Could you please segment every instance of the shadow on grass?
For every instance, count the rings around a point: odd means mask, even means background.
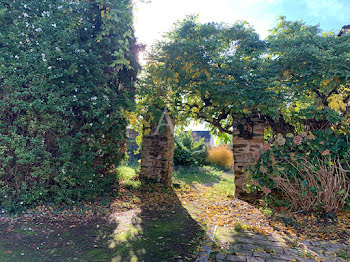
[[[189,261],[193,260],[192,254],[201,242],[204,232],[200,225],[194,220],[183,206],[175,193],[172,189],[165,189],[159,186],[131,184],[131,188],[125,190],[126,194],[120,196],[118,205],[127,206],[122,208],[120,206],[108,215],[97,214],[86,220],[83,215],[75,218],[62,216],[60,220],[49,216],[35,219],[31,218],[22,218],[11,222],[0,222],[0,262],[35,261],[114,261],[177,261],[181,259]]]
[[[107,223],[102,216],[98,216],[85,222],[82,218],[78,220],[66,219],[68,220],[58,220],[47,218],[29,219],[31,220],[22,219],[13,223],[4,223],[0,225],[0,261],[4,262],[7,261],[11,262],[24,261],[32,262],[43,261],[109,261],[113,254],[107,247],[107,240],[115,225]],[[94,259],[89,260],[92,254],[97,254]]]
[[[146,190],[136,192],[140,200],[140,204],[138,208],[119,213],[112,214],[111,218],[118,222],[118,227],[114,230],[113,237],[109,242],[109,246],[114,253],[113,261],[172,261],[185,260],[189,261],[193,260],[192,254],[199,245],[204,234],[203,230],[182,205],[175,192],[171,189],[166,189],[156,186],[149,185],[142,187]]]

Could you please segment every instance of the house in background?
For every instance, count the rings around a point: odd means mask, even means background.
[[[139,160],[141,157],[139,146],[136,141],[137,135],[138,137],[138,132],[135,131],[135,130],[128,128],[126,130],[126,137],[128,138],[128,142],[127,153],[131,161],[135,160]]]
[[[138,132],[130,128],[126,128],[126,137],[128,138],[128,142],[127,153],[128,154],[131,161],[135,160],[139,160],[141,157],[140,151],[140,147],[136,142],[136,137],[138,136]],[[202,139],[203,139],[203,142],[209,147],[214,147],[215,145],[215,136],[209,133],[211,132],[207,130],[199,130],[197,131],[190,131],[192,136],[196,142]],[[190,132],[188,131],[190,130],[186,131],[184,132]]]
[[[191,134],[195,141],[197,141],[201,139],[205,139],[202,141],[209,147],[213,147],[215,145],[214,140],[213,134],[212,136],[210,133],[210,131],[206,131],[202,130],[204,131],[192,131]]]

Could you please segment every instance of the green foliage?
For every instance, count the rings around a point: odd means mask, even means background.
[[[350,155],[350,150],[348,136],[340,133],[337,133],[330,129],[323,131],[316,131],[313,133],[302,132],[298,135],[289,134],[285,137],[277,135],[273,144],[266,144],[264,152],[260,155],[256,156],[256,164],[246,170],[251,180],[246,186],[247,191],[254,190],[262,190],[267,196],[267,200],[283,200],[281,193],[276,186],[276,181],[281,181],[281,179],[286,179],[301,185],[302,189],[298,198],[306,197],[307,192],[312,192],[316,195],[325,189],[319,187],[322,177],[320,172],[313,184],[309,184],[301,174],[300,172],[306,172],[305,163],[316,173],[322,169],[322,165],[329,167],[336,165],[338,158],[342,167],[347,171],[347,175],[350,175],[349,167]],[[346,194],[346,188],[335,193]],[[342,181],[337,181],[333,183],[339,183]],[[331,189],[328,189],[329,193],[331,193]],[[323,162],[319,161],[323,158]]]
[[[178,121],[185,121],[190,118],[205,120],[218,128],[222,132],[228,132],[232,124],[232,114],[248,114],[253,110],[264,106],[271,109],[276,101],[277,94],[269,89],[263,65],[264,60],[260,59],[266,49],[266,43],[260,39],[257,33],[245,22],[238,22],[231,26],[219,23],[199,24],[194,17],[189,17],[175,25],[175,29],[168,34],[165,40],[154,46],[145,68],[144,83],[147,88],[140,89],[144,92],[143,102],[147,105],[166,105],[169,110]]]
[[[145,69],[141,91],[142,97],[141,102],[143,111],[167,107],[177,121],[185,121],[190,118],[203,120],[211,124],[218,132],[231,134],[231,128],[239,118],[248,117],[253,113],[257,113],[268,122],[275,134],[301,131],[306,124],[312,131],[334,127],[349,132],[349,103],[350,98],[349,79],[350,66],[349,61],[350,33],[337,38],[334,34],[325,33],[317,26],[309,26],[302,22],[291,22],[282,17],[266,41],[260,40],[258,34],[245,22],[238,22],[233,25],[218,23],[199,24],[195,17],[189,17],[177,23],[172,31],[168,33],[165,39],[154,46]]]
[[[180,165],[187,166],[199,166],[204,165],[207,157],[207,146],[204,144],[203,139],[196,141],[192,136],[191,132],[178,131],[175,137],[175,141],[174,156],[173,161],[176,166]]]
[[[329,128],[331,126],[337,126],[338,128],[349,127],[348,121],[343,121],[349,118],[349,106],[350,92],[349,85],[350,55],[349,51],[350,47],[350,35],[348,34],[338,37],[333,34],[324,32],[317,26],[309,26],[300,21],[293,22],[288,21],[283,16],[277,25],[272,31],[268,38],[269,48],[269,53],[271,61],[270,66],[271,73],[274,72],[275,77],[270,79],[275,91],[284,93],[284,108],[280,108],[280,110],[286,120],[295,126],[299,124],[310,126],[312,130]]]
[[[41,1],[5,0],[0,3],[0,165],[0,207],[11,210],[45,201],[66,202],[84,198],[92,198],[112,190],[116,178],[108,173],[110,167],[119,162],[123,155],[126,122],[123,112],[133,107],[134,88],[133,83],[137,69],[132,26],[131,6],[129,0],[96,1]]]

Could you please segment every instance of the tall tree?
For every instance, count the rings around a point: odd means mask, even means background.
[[[276,86],[276,90],[282,90],[286,95],[286,107],[281,109],[285,118],[294,125],[298,124],[307,125],[311,130],[316,129],[324,129],[334,125],[339,126],[342,121],[349,118],[350,108],[349,102],[350,98],[350,34],[345,34],[339,37],[331,33],[324,32],[317,26],[309,26],[304,23],[299,21],[295,22],[288,21],[282,17],[277,25],[272,31],[268,38],[269,46],[269,53],[273,58]]]
[[[113,177],[108,175],[108,169],[119,161],[123,155],[126,121],[122,112],[134,107],[134,81],[136,77],[137,67],[132,22],[132,7],[129,0],[94,1],[59,1],[49,0],[41,1],[5,0],[0,2],[0,187],[0,205],[9,209],[32,204],[42,200],[69,201],[84,198],[91,198],[112,190]]]
[[[156,83],[158,90],[162,90],[161,94],[167,94],[160,99],[167,102],[170,108],[179,119],[191,118],[205,120],[223,132],[232,134],[233,116],[241,117],[256,111],[266,114],[276,115],[275,106],[280,100],[280,94],[274,92],[268,85],[269,73],[265,68],[263,57],[266,51],[266,45],[246,22],[237,23],[232,26],[218,23],[199,24],[193,16],[177,24],[173,31],[168,34],[165,41],[158,43],[150,54],[146,75]]]
[[[265,119],[275,132],[285,134],[308,124],[310,129],[325,129],[349,116],[349,33],[339,37],[329,33],[323,33],[318,26],[308,26],[301,22],[288,22],[283,17],[266,41],[262,40],[246,22],[237,23],[232,26],[217,23],[199,24],[193,16],[177,24],[164,41],[158,43],[151,52],[145,75],[149,86],[152,81],[154,89],[161,94],[162,104],[166,101],[177,117],[201,119],[213,125],[221,132],[232,134],[231,128],[234,123],[234,118],[246,117],[254,113]]]

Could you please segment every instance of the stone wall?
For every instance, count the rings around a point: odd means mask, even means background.
[[[173,121],[168,117],[164,118],[164,122],[161,127],[162,128],[157,129],[157,126],[153,126],[153,128],[149,128],[144,130],[142,145],[141,156],[141,163],[140,178],[143,180],[161,183],[167,186],[170,186],[172,182],[173,158],[174,152],[174,128]],[[168,121],[172,121],[169,125]]]
[[[264,131],[266,127],[266,121],[262,119],[257,116],[252,116],[249,118],[237,119],[236,127],[233,130],[233,142],[234,168],[235,179],[236,189],[237,195],[241,191],[244,179],[242,168],[246,167],[254,163],[257,156],[263,148],[264,142]]]

